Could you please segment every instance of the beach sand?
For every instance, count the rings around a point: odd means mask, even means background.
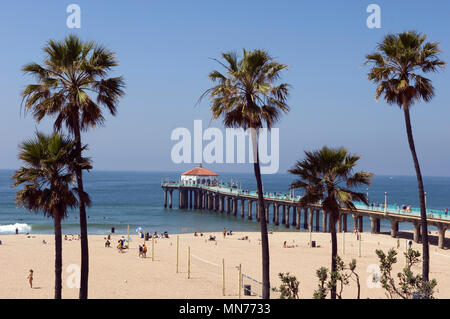
[[[132,236],[131,248],[122,254],[115,248],[120,235],[112,235],[112,248],[104,248],[105,235],[89,235],[90,262],[89,283],[89,297],[113,299],[142,298],[238,298],[238,271],[236,266],[242,264],[242,273],[259,281],[261,280],[261,247],[259,243],[260,233],[234,233],[224,239],[222,233],[215,233],[216,242],[208,241],[210,232],[202,237],[195,237],[191,234],[179,234],[179,272],[176,273],[176,235],[170,235],[170,239],[157,239],[154,248],[155,256],[152,262],[152,240],[146,242],[148,250],[146,259],[138,258],[138,245],[145,242],[136,235]],[[0,298],[54,298],[54,248],[53,235],[33,235],[29,238],[25,235],[9,235],[0,237],[3,243],[0,247]],[[300,280],[300,298],[311,298],[318,283],[315,271],[322,266],[330,267],[331,252],[330,233],[312,233],[312,239],[321,247],[309,248],[309,232],[277,232],[269,235],[270,247],[271,284],[274,288],[279,286],[278,272],[289,272]],[[338,233],[338,254],[348,263],[354,257],[357,261],[357,272],[360,276],[361,286],[361,298],[385,298],[385,291],[367,283],[370,279],[369,265],[379,263],[374,250],[382,248],[385,252],[392,247],[396,247],[398,241],[388,235],[363,233],[361,245],[362,257],[358,256],[359,247],[355,235],[351,233],[345,233],[345,255],[343,251],[343,234]],[[435,246],[430,246],[431,268],[430,277],[438,280],[436,298],[450,298],[450,250],[440,250]],[[78,289],[73,285],[74,271],[80,263],[80,240],[63,241],[63,298],[78,298]],[[405,264],[403,253],[406,248],[407,239],[400,239],[398,262],[392,273],[396,274]],[[343,298],[356,298],[356,284],[351,281],[350,286],[344,288]],[[30,288],[26,279],[29,269],[34,269],[34,289]],[[260,284],[245,279],[244,284],[250,284],[255,293],[261,294]],[[191,251],[191,279],[187,278],[188,246]],[[222,295],[222,258],[225,263],[225,296]],[[298,246],[294,248],[282,248],[284,241]],[[413,248],[421,251],[421,245],[413,243]],[[270,297],[278,299],[279,294],[272,292]],[[237,240],[243,236],[248,236],[250,240]],[[256,296],[241,296],[245,298],[259,298]],[[49,243],[43,244],[44,239]]]

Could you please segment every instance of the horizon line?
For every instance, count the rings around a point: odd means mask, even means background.
[[[119,169],[115,170],[109,169],[91,169],[90,172],[95,171],[101,172],[122,173],[174,173],[181,174],[182,172],[181,170],[175,171],[177,170],[129,170]],[[397,177],[416,177],[416,175],[398,174],[388,174],[382,173],[384,174],[372,173],[376,176]],[[247,174],[254,175],[254,172],[236,171],[217,171],[218,173],[229,174]],[[450,175],[423,175],[423,177],[435,177],[450,178]],[[286,172],[280,172],[273,174],[267,174],[263,176],[278,175],[287,175],[290,173]],[[0,168],[0,171],[12,171],[17,170],[14,168]]]

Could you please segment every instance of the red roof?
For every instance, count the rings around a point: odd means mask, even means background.
[[[219,175],[207,169],[199,167],[196,168],[192,169],[181,174],[184,175],[188,175],[205,176],[217,176]]]

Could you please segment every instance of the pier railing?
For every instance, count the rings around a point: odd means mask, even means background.
[[[234,187],[227,184],[220,183],[216,185],[209,185],[175,181],[168,181],[160,183],[162,187],[172,188],[187,187],[192,187],[217,192],[226,195],[248,197],[257,199],[258,195],[257,191],[245,190]],[[356,209],[364,210],[368,211],[381,212],[389,214],[396,214],[415,217],[420,217],[420,208],[412,207],[406,209],[400,208],[404,205],[393,204],[395,205],[388,205],[385,209],[384,204],[377,206],[367,205],[361,202],[354,202]],[[272,200],[296,203],[302,198],[299,195],[293,196],[289,194],[285,194],[266,192],[264,192],[264,200]],[[435,219],[450,220],[450,215],[441,209],[429,209],[426,217]]]

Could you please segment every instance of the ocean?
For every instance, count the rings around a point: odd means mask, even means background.
[[[170,210],[163,207],[163,192],[161,188],[161,182],[164,178],[179,179],[179,174],[172,172],[110,172],[93,170],[85,175],[85,189],[91,197],[92,205],[87,211],[89,234],[107,234],[113,226],[117,233],[126,234],[129,225],[131,233],[135,233],[138,226],[147,232],[164,232],[175,233],[220,231],[226,228],[235,231],[259,231],[259,223],[231,215],[205,211],[187,210],[178,210],[178,192],[174,192],[174,208]],[[17,189],[12,188],[12,170],[0,170],[0,234],[13,234],[17,227],[21,233],[49,234],[53,232],[53,221],[39,213],[31,213],[24,209],[16,207],[14,199]],[[370,201],[384,203],[384,193],[388,192],[388,205],[411,205],[418,208],[417,182],[415,176],[375,176],[369,190]],[[450,177],[423,177],[427,196],[427,209],[444,209],[450,206]],[[271,192],[289,193],[289,184],[295,179],[290,174],[263,175],[264,191]],[[256,182],[252,173],[219,174],[221,180],[227,182],[232,179],[245,189],[256,189]],[[63,234],[79,234],[78,211],[71,211],[63,222]],[[270,222],[268,230],[279,231],[299,231],[292,227],[288,229],[281,225],[276,227]],[[400,223],[400,230],[409,230],[412,226],[408,223]],[[391,224],[382,221],[381,231],[388,231]],[[370,222],[367,217],[364,227],[365,232],[370,230]],[[353,228],[351,218],[348,218],[349,230]],[[365,187],[362,192],[367,192]]]

